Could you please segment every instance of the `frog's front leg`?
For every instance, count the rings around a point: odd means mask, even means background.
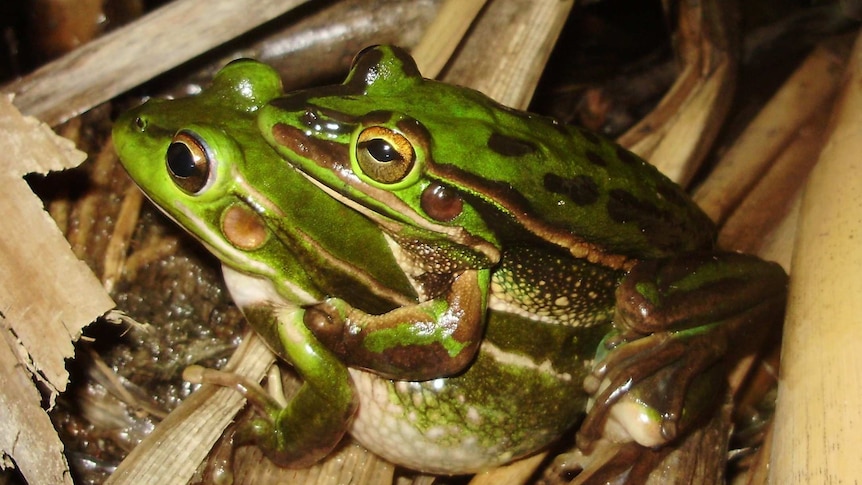
[[[411,380],[424,380],[452,375],[464,369],[473,359],[480,345],[484,328],[490,270],[467,270],[453,275],[441,297],[421,302],[416,305],[400,307],[381,315],[371,315],[351,306],[342,299],[332,298],[306,309],[305,322],[318,339],[350,366],[363,368],[387,377]]]
[[[221,371],[197,369],[184,375],[193,382],[206,382],[236,389],[257,409],[259,416],[237,430],[233,438],[235,445],[253,444],[258,446],[270,460],[281,466],[299,468],[310,466],[328,455],[343,437],[358,405],[354,387],[346,366],[317,340],[303,322],[303,310],[295,306],[275,307],[269,303],[243,307],[244,314],[254,328],[272,345],[279,343],[278,353],[292,364],[303,380],[299,391],[285,404],[269,394],[257,383],[248,382],[238,375]]]
[[[615,329],[600,346],[597,364],[584,386],[595,398],[595,405],[589,412],[579,431],[579,444],[587,450],[596,439],[609,434],[618,439],[629,438],[645,446],[658,446],[676,438],[689,423],[697,419],[724,381],[723,359],[748,343],[760,340],[771,324],[779,322],[785,305],[787,276],[781,267],[752,256],[730,253],[694,254],[639,263],[625,276],[617,290],[617,301],[614,320]]]

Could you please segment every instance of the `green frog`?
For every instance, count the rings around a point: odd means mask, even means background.
[[[358,54],[344,83],[284,94],[278,74],[262,63],[244,59],[227,65],[200,95],[178,100],[152,100],[120,117],[112,135],[123,165],[149,199],[202,243],[222,262],[226,286],[253,328],[304,380],[299,392],[285,403],[256,388],[239,386],[260,412],[257,419],[237,432],[237,443],[255,443],[277,464],[304,467],[325,457],[348,432],[371,451],[399,465],[430,473],[457,474],[481,471],[539,451],[579,425],[578,443],[586,450],[601,437],[659,447],[675,440],[697,421],[723,383],[721,368],[735,340],[781,316],[787,278],[780,266],[749,256],[714,250],[715,227],[678,187],[633,153],[590,132],[498,104],[477,91],[422,78],[411,56],[395,46],[373,46]]]

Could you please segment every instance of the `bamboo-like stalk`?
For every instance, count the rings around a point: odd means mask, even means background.
[[[779,388],[769,482],[777,484],[856,483],[862,475],[862,463],[857,456],[862,440],[858,423],[862,422],[862,386],[862,355],[856,346],[862,341],[862,326],[859,321],[862,310],[862,278],[862,235],[860,231],[862,216],[862,158],[862,35],[855,44],[824,149],[808,183],[802,202],[798,235],[793,258],[793,271],[782,353],[782,366]]]
[[[715,222],[722,223],[741,201],[778,155],[792,140],[801,126],[820,108],[830,100],[839,81],[843,59],[839,46],[825,45],[817,48],[800,66],[740,136],[723,157],[706,182],[695,191],[694,200]]]
[[[439,12],[424,34],[420,42],[413,51],[412,54],[423,76],[430,78],[436,77],[448,62],[470,26],[488,0],[446,0],[441,7]]]
[[[542,72],[570,11],[574,4],[574,0],[498,0],[489,4],[482,12],[469,34],[463,41],[455,59],[451,63],[442,77],[443,81],[470,87],[480,91],[504,105],[524,110],[532,98]]]
[[[0,90],[16,94],[15,105],[24,113],[53,125],[66,120],[137,85],[294,8],[308,0],[212,0],[204,3],[194,0],[181,0],[170,3],[127,27],[110,33],[87,44],[18,81],[2,86]],[[152,52],[160,52],[158,56],[148,55]]]
[[[793,140],[775,159],[768,170],[731,215],[727,217],[719,235],[718,244],[723,249],[761,255],[761,248],[768,243],[769,236],[773,233],[783,217],[791,212],[801,191],[808,174],[815,164],[822,145],[825,128],[829,115],[829,105],[826,104],[803,126],[797,132]],[[791,249],[787,251],[779,261],[786,269],[790,268]]]

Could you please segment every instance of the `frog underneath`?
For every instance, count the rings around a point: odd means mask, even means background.
[[[253,327],[303,377],[303,386],[285,407],[251,392],[262,416],[237,434],[240,442],[255,442],[277,463],[302,467],[325,457],[348,431],[370,450],[395,463],[431,473],[468,473],[490,468],[543,449],[582,419],[590,393],[596,401],[580,428],[584,445],[606,434],[654,447],[675,439],[700,412],[722,381],[713,370],[720,367],[732,338],[781,315],[787,278],[779,266],[752,257],[714,251],[715,227],[678,187],[630,152],[595,135],[543,117],[506,108],[475,91],[422,78],[410,56],[396,47],[376,46],[359,53],[344,84],[284,94],[277,74],[261,63],[244,60],[227,65],[200,96],[170,101],[152,100],[119,118],[114,129],[115,145],[129,174],[156,205],[205,245],[223,263],[226,285]]]

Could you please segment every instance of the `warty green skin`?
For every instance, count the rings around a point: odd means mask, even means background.
[[[409,57],[397,48],[379,47],[361,53],[344,84],[283,95],[277,75],[264,65],[245,60],[226,66],[203,94],[182,100],[152,101],[118,119],[113,138],[125,168],[155,204],[203,243],[224,263],[228,288],[256,331],[305,378],[304,392],[284,409],[272,409],[239,438],[257,443],[276,462],[300,467],[324,457],[347,430],[374,452],[398,464],[433,473],[467,473],[492,467],[544,448],[577,422],[586,405],[583,383],[601,338],[630,339],[631,330],[617,302],[644,290],[657,306],[676,291],[671,283],[685,277],[688,292],[712,295],[695,313],[704,317],[659,322],[664,326],[683,329],[687,338],[753,306],[749,300],[724,303],[707,288],[723,280],[723,271],[697,275],[704,258],[673,264],[667,282],[648,275],[629,282],[626,275],[641,263],[711,248],[715,232],[710,222],[678,189],[650,166],[610,142],[544,118],[504,108],[475,91],[422,79]],[[382,126],[409,136],[422,168],[398,188],[377,183],[356,172],[356,133],[370,126]],[[197,194],[179,188],[164,159],[178,133],[191,133],[203,142],[217,169]],[[462,203],[454,218],[442,220],[426,213],[422,194],[432,186],[443,186]],[[780,287],[783,271],[745,259],[742,280],[755,281],[764,272]],[[631,393],[640,402],[655,402],[655,396],[635,388]],[[231,222],[236,214],[245,225]]]

